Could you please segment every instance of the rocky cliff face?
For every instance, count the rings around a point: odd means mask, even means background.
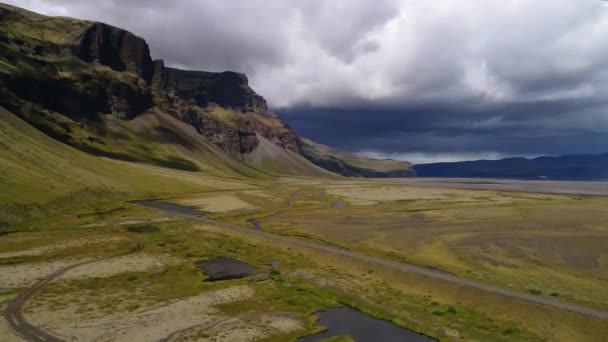
[[[219,73],[196,71],[189,71],[164,67],[164,61],[155,61],[154,73],[152,79],[152,89],[154,96],[154,102],[157,107],[194,126],[200,134],[230,154],[238,156],[252,152],[259,145],[257,134],[286,149],[299,153],[300,149],[297,134],[276,115],[269,112],[265,99],[257,94],[249,87],[247,77],[243,74],[228,71]]]
[[[243,74],[232,72],[215,73],[198,71],[188,71],[165,67],[164,62],[151,60],[149,47],[145,40],[125,30],[105,24],[71,19],[46,17],[6,5],[0,5],[0,52],[0,59],[8,65],[22,63],[18,69],[0,69],[0,104],[11,108],[32,123],[41,126],[52,126],[64,135],[69,135],[71,129],[54,124],[59,120],[50,117],[64,115],[90,127],[101,120],[104,114],[111,114],[122,119],[132,119],[149,110],[161,110],[194,126],[200,134],[231,155],[238,156],[252,152],[258,144],[257,133],[287,149],[299,151],[297,135],[275,115],[269,112],[266,101],[249,87],[247,77]],[[21,109],[33,104],[34,114],[26,113]],[[58,114],[41,115],[46,109]],[[52,122],[40,122],[42,116]]]
[[[229,71],[217,73],[198,71],[189,71],[172,68],[166,68],[166,88],[177,96],[195,101],[198,106],[205,107],[211,104],[216,104],[220,106],[242,112],[263,112],[268,110],[265,99],[257,94],[249,87],[246,75],[239,73]]]
[[[2,105],[13,108],[20,114],[27,105],[33,105],[34,109],[54,111],[77,121],[97,121],[101,114],[111,114],[124,119],[133,118],[153,106],[149,85],[152,75],[153,65],[146,42],[141,38],[121,29],[104,24],[65,18],[46,17],[10,6],[0,4],[0,61],[6,63],[0,69],[0,86],[4,87]]]
[[[94,23],[91,27],[86,30],[76,45],[72,49],[73,54],[88,62],[98,63],[120,72],[127,71],[137,75],[147,82],[151,82],[154,66],[150,53],[149,47],[145,40],[127,31],[102,23]]]
[[[149,47],[145,40],[125,30],[105,24],[60,17],[48,17],[0,3],[0,104],[21,117],[34,126],[57,139],[87,151],[107,155],[117,156],[111,145],[118,139],[128,140],[129,131],[112,135],[107,132],[122,124],[120,120],[135,120],[148,112],[165,113],[194,127],[205,139],[232,156],[245,160],[252,153],[258,156],[270,156],[270,143],[274,152],[281,148],[294,160],[303,156],[303,143],[295,132],[275,114],[269,111],[266,101],[249,86],[247,77],[243,74],[228,71],[218,73],[167,68],[162,60],[152,61]],[[128,148],[124,148],[121,158],[129,160],[141,160],[140,156],[134,157]],[[309,163],[303,157],[301,163]]]
[[[84,61],[108,67],[117,72],[128,72],[136,77],[125,82],[124,78],[112,79],[107,85],[105,89],[108,107],[108,111],[122,118],[132,118],[152,107],[152,95],[150,89],[154,68],[154,64],[150,55],[149,47],[144,39],[124,30],[102,23],[93,23],[79,38],[72,48],[71,53]]]

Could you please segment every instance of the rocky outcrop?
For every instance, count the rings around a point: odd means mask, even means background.
[[[243,112],[258,112],[267,111],[268,109],[265,99],[257,94],[249,87],[247,77],[243,74],[229,71],[218,73],[198,71],[189,71],[172,68],[166,68],[166,88],[175,95],[187,99],[191,99],[195,101],[197,105],[203,107],[213,104]]]
[[[166,84],[166,76],[165,69],[166,71],[165,65],[163,60],[155,60],[153,63],[153,73],[151,85],[151,90],[154,95],[161,95],[164,91]]]
[[[278,116],[271,112],[267,111],[253,115],[244,115],[239,117],[238,122],[240,127],[248,127],[251,131],[256,132],[271,142],[287,150],[300,154],[300,142],[297,133]]]
[[[209,113],[199,107],[191,107],[177,113],[179,119],[195,127],[200,134],[230,155],[239,157],[244,154],[252,152],[257,146],[260,143],[256,137],[256,132],[246,125],[240,125],[223,121],[218,119]]]
[[[0,71],[1,81],[6,87],[1,105],[17,108],[16,113],[27,103],[65,115],[78,122],[98,122],[103,114],[112,114],[118,118],[130,119],[152,108],[152,98],[149,85],[152,79],[153,65],[147,43],[141,38],[129,32],[109,25],[66,18],[47,17],[6,5],[0,5],[0,16],[2,20],[0,27],[0,61],[7,65],[19,65],[19,68],[5,68]],[[112,71],[98,66],[108,66]]]
[[[142,78],[147,82],[151,82],[154,66],[150,53],[149,47],[145,40],[125,30],[101,23],[94,23],[84,34],[73,50],[75,55],[88,62],[92,62],[107,66],[116,71],[127,71],[135,74]]]
[[[107,89],[109,96],[108,98],[109,112],[118,117],[124,119],[131,119],[151,108],[152,104],[152,96],[148,84],[140,80],[134,82],[126,82],[118,80],[113,80]]]
[[[197,71],[189,71],[164,67],[163,61],[155,61],[152,83],[152,89],[155,105],[167,112],[196,127],[197,131],[226,152],[234,156],[240,156],[251,152],[258,146],[259,142],[256,133],[281,147],[292,151],[296,153],[300,153],[299,141],[296,133],[275,114],[269,111],[265,99],[249,87],[247,77],[243,74],[232,72],[225,72],[217,73]],[[218,107],[233,114],[229,118],[222,118],[215,114]]]

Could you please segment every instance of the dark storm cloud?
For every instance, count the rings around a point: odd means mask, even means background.
[[[303,135],[353,151],[407,158],[415,154],[478,156],[525,155],[600,152],[608,150],[608,9],[607,2],[596,0],[476,0],[414,1],[386,0],[378,1],[356,0],[202,0],[99,0],[94,2],[71,0],[11,0],[13,4],[52,15],[66,15],[106,22],[129,29],[149,40],[154,58],[164,58],[169,65],[217,71],[229,69],[248,73],[254,88]]]
[[[477,158],[497,158],[505,156],[532,156],[546,154],[605,153],[608,149],[608,123],[605,116],[606,110],[604,103],[581,103],[565,101],[561,102],[541,102],[511,105],[485,110],[470,110],[462,111],[454,108],[425,106],[408,108],[349,110],[307,109],[286,111],[282,113],[300,134],[317,141],[324,141],[330,145],[356,152],[379,152],[372,155],[412,160],[418,158],[413,156],[421,153],[442,155],[441,160],[446,159],[445,153],[462,154],[464,159]]]

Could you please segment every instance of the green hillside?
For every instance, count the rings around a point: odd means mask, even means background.
[[[382,160],[365,157],[337,150],[327,146],[313,142],[307,139],[301,138],[303,155],[317,165],[333,172],[347,176],[354,177],[410,177],[416,175],[411,164],[407,162],[395,160]]]
[[[38,131],[10,112],[0,107],[0,214],[2,220],[11,221],[45,214],[58,210],[116,198],[145,197],[180,193],[206,191],[221,189],[240,189],[255,181],[248,177],[236,176],[236,172],[227,168],[226,172],[210,167],[204,172],[190,172],[148,165],[117,161],[90,155],[54,140]],[[206,155],[211,165],[233,165],[223,155]]]

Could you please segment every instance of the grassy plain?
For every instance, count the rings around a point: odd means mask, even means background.
[[[231,340],[226,336],[222,337],[228,327],[213,329],[205,326],[221,322],[230,323],[230,329],[250,333],[253,339],[269,341],[289,341],[317,330],[313,315],[317,310],[343,305],[350,305],[379,317],[392,320],[399,324],[437,336],[458,336],[500,341],[515,338],[538,340],[537,336],[515,322],[498,320],[463,305],[445,303],[431,294],[415,295],[378,270],[376,275],[368,267],[328,255],[322,255],[237,234],[231,234],[215,226],[194,226],[178,220],[151,223],[160,230],[147,233],[130,233],[123,223],[146,218],[136,206],[125,204],[125,208],[101,219],[108,226],[83,228],[82,224],[89,221],[82,213],[65,215],[60,223],[63,228],[53,231],[53,239],[44,239],[50,232],[45,230],[15,233],[0,238],[0,252],[37,251],[33,256],[28,254],[1,259],[0,273],[11,275],[25,267],[40,273],[22,281],[22,286],[11,285],[1,288],[6,300],[53,269],[82,259],[95,257],[106,258],[131,248],[135,242],[142,242],[145,247],[131,257],[115,258],[113,262],[99,261],[73,275],[69,272],[33,299],[26,311],[33,321],[64,337],[85,339],[103,336],[119,341],[132,336],[124,337],[111,335],[113,330],[137,331],[148,329],[154,334],[150,319],[168,322],[164,328],[170,331],[186,328],[171,320],[170,316],[195,317],[192,322],[202,325],[190,332],[203,339]],[[195,265],[196,261],[219,256],[235,258],[253,264],[262,274],[253,278],[213,283],[204,282],[205,277]],[[160,261],[147,268],[136,267],[143,257]],[[467,331],[466,327],[472,323],[484,326]],[[107,273],[96,272],[102,262]],[[275,270],[269,265],[274,259],[279,265]],[[0,336],[11,336],[9,331],[0,331]],[[37,268],[36,265],[51,265],[50,268]],[[155,213],[147,219],[159,219]],[[149,335],[158,339],[164,335]]]
[[[411,274],[402,274],[342,257],[268,241],[262,238],[228,231],[214,225],[194,225],[178,220],[163,221],[163,215],[131,204],[117,202],[100,208],[67,212],[41,225],[42,219],[32,222],[36,230],[9,234],[0,238],[0,273],[13,275],[15,270],[50,264],[50,268],[39,268],[38,277],[51,273],[52,269],[86,258],[97,257],[106,258],[131,248],[138,241],[146,246],[133,257],[117,258],[104,265],[105,274],[95,273],[95,264],[75,275],[66,274],[36,297],[28,307],[28,316],[59,334],[83,339],[102,336],[117,340],[122,337],[112,335],[111,329],[150,331],[151,337],[162,337],[176,330],[189,328],[169,318],[178,315],[197,318],[186,323],[199,326],[180,335],[187,340],[232,340],[227,331],[237,331],[253,340],[286,341],[317,331],[313,313],[322,308],[347,305],[446,341],[472,340],[487,341],[600,341],[606,333],[605,322],[582,315],[511,299]],[[235,196],[259,208],[257,212],[234,210],[212,214],[228,221],[284,210],[283,215],[262,219],[265,230],[267,221],[291,219],[294,213],[317,213],[338,199],[319,191],[318,186],[310,187],[299,184],[260,190],[229,191]],[[195,265],[196,261],[220,256],[235,258],[253,264],[262,274],[253,278],[211,283],[204,281],[205,277]],[[37,278],[22,279],[22,285],[2,286],[5,302]],[[129,227],[151,225],[159,229],[146,233],[131,233]],[[163,321],[168,332],[164,335],[152,328],[150,319]],[[159,261],[144,267],[135,267],[143,257]],[[206,193],[203,197],[225,196],[224,192]],[[346,208],[330,210],[340,217]],[[279,261],[278,269],[273,269],[269,263],[274,260]],[[2,253],[24,253],[3,258]],[[332,237],[321,236],[319,240],[326,239],[331,242]],[[76,317],[84,324],[73,324]],[[0,336],[11,336],[5,330]]]
[[[397,184],[373,184],[342,182],[335,181],[327,185],[315,186],[315,190],[303,189],[299,192],[321,192],[329,194],[322,200],[300,201],[299,206],[262,220],[264,229],[287,235],[309,237],[352,249],[440,269],[465,277],[550,297],[555,297],[602,309],[608,308],[608,208],[608,198],[533,194],[401,186]],[[350,204],[343,208],[331,208],[332,201],[342,201]]]
[[[289,236],[312,240],[375,255],[439,269],[459,276],[514,289],[523,292],[576,303],[604,310],[608,307],[608,225],[608,199],[597,197],[533,194],[494,191],[449,189],[407,186],[396,183],[372,181],[310,181],[285,179],[280,190],[271,192],[276,201],[250,198],[249,202],[263,209],[258,213],[231,212],[214,217],[247,227],[251,225],[246,221],[255,218],[265,230]],[[511,318],[533,327],[532,331],[542,331],[539,335],[551,340],[585,340],[584,335],[593,340],[602,340],[604,322],[584,317],[573,320],[570,313],[539,313],[533,316],[531,305],[518,305],[474,291],[469,298],[464,289],[446,289],[446,284],[433,284],[442,290],[433,289],[432,281],[409,276],[407,288],[420,296],[428,287],[446,302],[465,303],[494,317]],[[337,202],[347,204],[335,208]],[[395,280],[391,286],[403,283]]]
[[[227,329],[250,333],[253,340],[286,341],[317,330],[312,313],[323,308],[346,304],[443,340],[524,341],[600,341],[607,332],[605,321],[541,305],[536,305],[411,274],[401,274],[341,257],[281,244],[211,226],[196,226],[177,220],[168,220],[161,214],[122,201],[107,201],[94,208],[69,210],[50,218],[38,218],[12,226],[29,229],[0,237],[0,264],[4,275],[19,267],[51,264],[50,268],[38,268],[41,276],[72,261],[95,257],[107,257],[132,247],[135,240],[144,242],[142,253],[149,261],[145,267],[126,268],[124,263],[138,263],[143,259],[118,259],[105,265],[106,273],[68,276],[53,283],[29,305],[28,315],[63,335],[83,338],[108,334],[105,326],[145,329],[150,325],[145,316],[168,321],[166,330],[187,328],[166,319],[177,313],[199,317],[200,328],[188,332],[191,339],[220,338]],[[209,217],[249,227],[248,219],[259,218],[263,229],[434,267],[477,280],[604,308],[603,242],[606,237],[604,199],[594,198],[404,187],[367,181],[331,181],[290,178],[269,186],[243,184],[240,190],[219,190],[169,197],[170,202],[196,204],[221,203]],[[260,277],[215,283],[204,282],[204,276],[194,264],[197,260],[219,256],[236,258],[252,264],[263,273]],[[3,288],[8,298],[33,282],[35,277]],[[127,227],[152,225],[160,229],[149,233],[130,233]],[[69,323],[75,316],[86,320],[90,330]],[[231,299],[216,299],[227,294],[218,290],[237,291]],[[202,322],[223,324],[206,331]],[[277,271],[270,266],[272,259],[281,262]],[[346,202],[346,207],[332,208],[334,202]],[[266,320],[281,322],[275,330]],[[385,190],[390,201],[381,201]],[[361,206],[357,200],[374,201]],[[204,301],[206,310],[196,310]],[[554,245],[567,238],[568,244]]]

